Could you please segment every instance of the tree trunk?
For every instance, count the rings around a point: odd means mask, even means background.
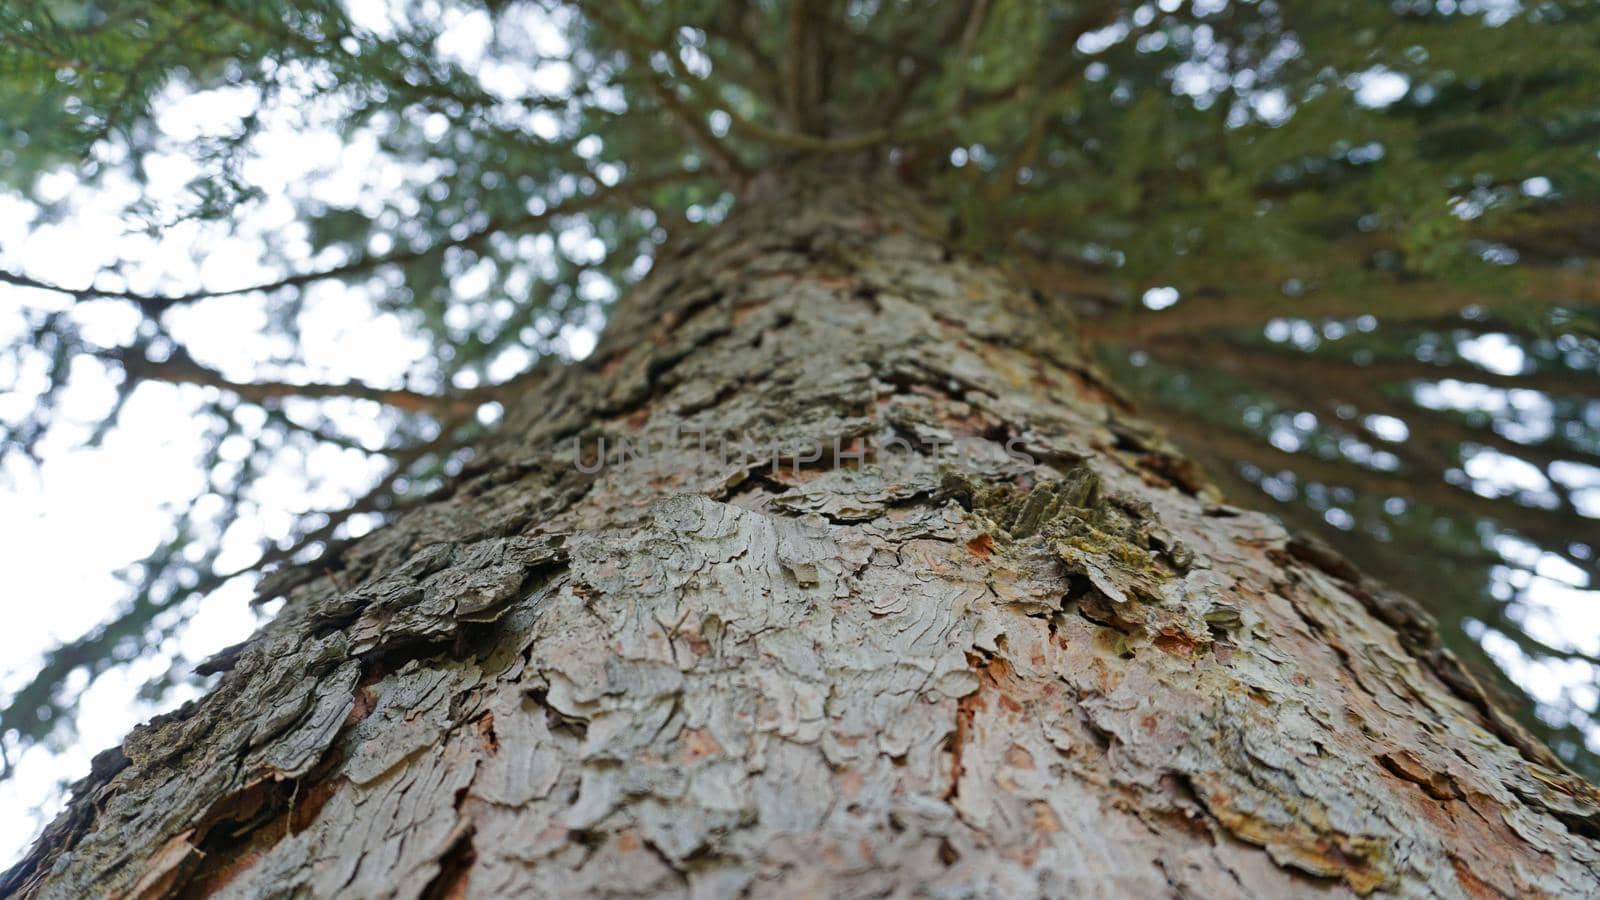
[[[446,493],[324,562],[274,578],[285,611],[256,638],[210,665],[227,671],[209,696],[140,728],[99,760],[69,808],[0,888],[45,896],[270,896],[885,895],[1285,895],[1302,892],[1464,895],[1600,895],[1598,797],[1492,707],[1409,604],[1263,516],[1227,506],[1101,382],[1067,320],[988,266],[951,252],[926,210],[881,182],[795,175],[776,181],[696,246],[680,248],[618,307],[597,354],[546,379]]]

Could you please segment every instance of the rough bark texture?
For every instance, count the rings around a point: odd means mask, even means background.
[[[321,566],[276,579],[286,610],[265,632],[212,665],[227,672],[211,695],[141,728],[99,762],[68,810],[0,887],[46,897],[131,896],[887,895],[1283,895],[1311,891],[1455,896],[1600,895],[1600,806],[1595,795],[1493,709],[1408,605],[1263,516],[1219,505],[1190,469],[1101,385],[1065,321],[989,267],[950,254],[922,210],[886,189],[792,181],[757,200],[700,245],[680,250],[619,308],[597,355],[547,381],[449,492]],[[573,450],[672,429],[703,429],[712,448],[579,471]],[[724,435],[791,450],[723,464],[714,442]]]

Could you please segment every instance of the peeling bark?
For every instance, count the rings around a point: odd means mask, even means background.
[[[616,312],[597,355],[537,386],[452,489],[323,566],[284,575],[285,611],[257,637],[210,663],[225,674],[210,695],[141,727],[99,760],[67,809],[0,889],[41,897],[758,895],[1275,896],[1307,892],[1463,896],[1600,895],[1600,798],[1494,708],[1409,604],[1264,516],[1222,505],[1191,466],[1106,388],[1061,314],[1009,283],[994,267],[949,252],[925,211],[887,186],[795,176],[754,201],[714,234],[668,259]],[[594,451],[650,438],[679,450],[594,468]],[[743,457],[696,452],[700,433],[772,448]]]

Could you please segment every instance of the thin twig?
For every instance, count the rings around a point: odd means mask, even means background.
[[[525,229],[545,224],[559,218],[595,209],[612,200],[695,177],[695,173],[675,171],[666,174],[640,177],[622,182],[612,188],[600,188],[591,193],[573,197],[543,211],[503,220],[495,220],[462,238],[433,244],[425,248],[362,256],[343,264],[319,271],[295,274],[273,281],[226,289],[200,290],[179,294],[161,295],[122,290],[99,289],[93,286],[73,288],[40,280],[17,272],[0,271],[0,283],[67,294],[79,300],[92,298],[125,300],[134,303],[148,316],[155,317],[174,307],[204,300],[298,287],[320,281],[365,273],[384,266],[413,262],[446,248],[479,246],[492,235],[505,231]]]
[[[404,411],[455,415],[476,408],[477,402],[469,395],[430,394],[406,389],[381,388],[356,381],[341,384],[323,383],[299,383],[276,381],[241,382],[230,379],[216,370],[201,364],[181,348],[165,360],[156,360],[131,348],[89,351],[94,356],[120,363],[130,378],[220,388],[253,403],[269,403],[291,397],[320,399],[345,398],[372,400]]]

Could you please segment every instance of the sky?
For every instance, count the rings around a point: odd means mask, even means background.
[[[0,690],[15,690],[37,667],[42,649],[84,633],[105,619],[127,595],[116,572],[146,557],[171,528],[173,510],[196,497],[206,475],[198,462],[208,439],[198,417],[208,388],[148,383],[139,388],[101,448],[84,449],[81,439],[111,401],[115,384],[96,366],[75,370],[63,406],[70,423],[41,446],[39,467],[14,459],[0,473],[0,560],[12,615],[0,633]],[[240,577],[204,600],[161,656],[112,670],[89,686],[79,701],[76,741],[63,748],[36,746],[13,756],[15,777],[0,781],[0,835],[0,868],[16,857],[60,804],[60,782],[84,775],[95,752],[116,744],[133,725],[194,695],[186,689],[155,703],[139,698],[139,688],[177,659],[189,666],[248,636],[264,618],[250,603],[253,581]],[[272,279],[275,271],[261,268],[252,235],[284,226],[270,202],[240,238],[174,235],[156,243],[126,233],[118,190],[84,191],[65,179],[60,185],[74,212],[57,224],[34,228],[30,207],[16,198],[0,198],[0,267],[70,287],[86,284],[100,266],[119,257],[137,259],[155,282],[220,288]],[[314,289],[301,321],[307,380],[396,386],[429,349],[393,317],[376,312],[360,290],[329,284]],[[217,568],[227,571],[253,562],[261,539],[287,536],[297,516],[309,510],[337,509],[369,487],[385,471],[375,456],[326,448],[308,459],[288,454],[258,482],[257,497],[271,498],[253,513],[251,527],[230,532]],[[243,381],[276,349],[264,334],[264,310],[258,298],[231,297],[202,302],[173,316],[174,329],[198,358]],[[369,170],[372,160],[365,150],[317,140],[271,140],[259,172],[285,184],[318,170],[335,183],[341,172]],[[377,450],[390,432],[376,404],[351,400],[332,409],[339,428]],[[47,292],[0,285],[0,341],[22,328],[19,307],[65,309],[71,299]],[[112,345],[135,321],[119,302],[75,311],[89,338]],[[564,355],[580,359],[594,347],[594,330],[568,327],[559,336]],[[0,418],[25,415],[28,390],[0,395]],[[170,124],[175,129],[208,114],[206,105],[190,101]],[[176,191],[188,173],[174,171],[170,179]],[[197,264],[190,251],[202,241],[206,251]]]
[[[0,689],[13,690],[37,666],[43,648],[82,634],[106,618],[127,593],[114,573],[147,556],[172,527],[172,509],[195,498],[206,476],[198,461],[208,439],[198,413],[208,388],[147,383],[138,388],[102,447],[85,450],[81,439],[111,401],[115,384],[99,366],[83,365],[75,368],[62,407],[70,423],[41,445],[42,466],[11,459],[0,478],[0,561],[12,614],[0,635]],[[13,198],[0,201],[0,267],[69,286],[86,285],[99,267],[119,257],[137,259],[152,283],[223,287],[267,278],[249,234],[232,240],[206,234],[204,255],[191,256],[200,234],[174,234],[157,241],[129,232],[119,213],[126,196],[115,184],[95,192],[78,188],[69,174],[58,185],[73,212],[57,224],[34,227],[28,206]],[[0,822],[0,861],[12,858],[40,826],[40,816],[16,813],[37,808],[53,813],[61,780],[83,775],[94,752],[117,743],[130,726],[189,697],[182,691],[158,705],[139,698],[139,688],[177,658],[191,664],[249,635],[260,621],[247,579],[236,579],[204,601],[160,657],[112,670],[89,687],[79,701],[76,741],[61,749],[37,746],[15,756],[16,776],[0,782]],[[306,317],[306,356],[319,377],[392,383],[424,349],[399,324],[375,315],[363,298],[333,286],[318,290]],[[273,500],[256,514],[257,533],[232,533],[220,567],[226,569],[251,562],[261,537],[285,535],[297,513],[336,505],[373,480],[381,468],[360,453],[328,452],[309,460],[284,459],[257,493]],[[265,359],[274,349],[263,335],[261,300],[243,297],[202,303],[172,319],[197,356],[239,379],[252,376],[251,359]],[[317,164],[362,165],[362,152],[311,140],[284,144],[261,160],[260,173],[286,184]],[[137,321],[122,304],[109,302],[74,311],[88,338],[103,344],[117,343]],[[60,295],[0,286],[0,336],[11,337],[22,327],[19,305],[58,310],[71,302]],[[350,409],[342,424],[378,448],[388,431],[370,410]],[[158,161],[158,188],[176,195],[186,177],[181,158]],[[164,123],[176,133],[218,111],[190,101]],[[21,417],[31,390],[0,396],[0,417]],[[268,202],[251,231],[282,227],[282,212]],[[319,483],[307,484],[300,462],[311,463]],[[41,373],[24,371],[19,380],[25,389]]]
[[[13,460],[0,473],[0,560],[9,617],[0,634],[0,692],[15,690],[36,669],[43,649],[81,634],[105,619],[126,597],[116,572],[148,555],[171,527],[173,509],[192,502],[207,475],[197,463],[207,440],[200,413],[209,388],[141,385],[102,448],[84,449],[83,438],[114,397],[114,384],[100,367],[86,364],[75,368],[62,406],[69,421],[42,444],[39,468]],[[44,199],[64,202],[69,214],[47,225],[27,201],[0,194],[0,267],[50,282],[79,287],[114,260],[137,260],[127,286],[146,292],[222,289],[270,280],[283,272],[262,257],[263,239],[270,234],[288,248],[288,262],[301,270],[315,268],[289,197],[308,196],[358,206],[364,197],[400,192],[429,176],[383,158],[370,135],[345,141],[300,110],[265,129],[246,175],[266,191],[233,234],[190,222],[151,237],[121,212],[138,190],[130,180],[113,176],[89,190],[68,170],[45,179]],[[204,600],[157,656],[112,670],[86,687],[78,701],[77,738],[64,747],[6,748],[17,769],[0,789],[0,868],[11,863],[61,804],[60,784],[86,773],[93,753],[117,743],[132,725],[193,695],[186,689],[155,703],[140,697],[140,686],[172,664],[191,665],[248,636],[271,610],[252,609],[250,579],[236,579]],[[277,375],[329,382],[357,379],[379,386],[403,386],[429,351],[397,316],[377,311],[361,287],[326,283],[310,289],[302,321],[304,364]],[[286,449],[263,476],[248,520],[226,534],[220,569],[251,563],[263,539],[284,539],[303,511],[337,508],[362,492],[384,471],[378,456],[328,447],[306,456]],[[1580,572],[1532,545],[1505,539],[1496,549],[1523,567],[1502,573],[1515,620],[1546,642],[1600,654],[1600,595]],[[259,364],[285,349],[268,332],[263,298],[243,296],[201,302],[171,314],[171,325],[199,359],[242,381],[259,375]],[[182,148],[236,120],[242,97],[224,89],[191,96],[176,91],[163,102],[160,123],[172,146],[146,163],[150,194],[176,209],[195,170]],[[1475,635],[1508,672],[1547,705],[1574,697],[1594,709],[1595,679],[1584,663],[1531,661],[1505,636],[1484,627]],[[1550,414],[1535,394],[1441,381],[1429,396],[1442,407],[1486,409],[1532,429],[1547,426]],[[1546,475],[1514,459],[1481,454],[1466,467],[1475,491],[1538,490]],[[325,410],[341,429],[376,451],[388,439],[394,420],[372,403],[348,400]],[[120,302],[102,301],[72,308],[87,338],[109,346],[125,340],[138,318]],[[66,309],[70,297],[0,285],[0,341],[19,333],[22,308]],[[1503,336],[1487,335],[1461,347],[1467,358],[1493,372],[1520,372],[1523,352]],[[14,420],[29,413],[30,389],[43,373],[0,361],[0,384],[16,381],[20,390],[0,396],[0,418]],[[457,18],[441,46],[462,60],[472,60],[487,39],[485,19]],[[1567,473],[1590,512],[1600,518],[1600,470],[1580,466]],[[563,355],[580,359],[594,346],[595,328],[564,327],[557,346]],[[1183,302],[1173,288],[1158,288],[1144,298],[1155,311]],[[1378,73],[1370,85],[1376,104],[1404,87]],[[511,84],[532,74],[485,67],[485,83]],[[358,20],[383,28],[381,3],[357,3]],[[1290,341],[1302,324],[1286,320],[1268,328],[1268,337]],[[1403,441],[1405,424],[1397,421],[1387,425]]]
[[[85,449],[83,440],[113,400],[115,383],[100,366],[75,365],[62,403],[66,422],[40,444],[40,466],[13,459],[0,472],[0,561],[11,618],[0,632],[0,691],[15,691],[37,668],[43,649],[88,632],[125,601],[126,589],[115,573],[146,557],[171,530],[174,513],[201,492],[206,475],[198,461],[207,441],[200,410],[211,389],[150,383],[139,386],[101,448]],[[132,259],[128,288],[153,293],[236,287],[280,278],[284,270],[263,260],[262,240],[269,235],[283,243],[297,270],[315,269],[290,198],[308,196],[343,206],[402,192],[430,175],[383,158],[371,133],[347,141],[317,122],[316,111],[289,107],[258,138],[245,176],[263,189],[266,199],[250,207],[236,233],[188,221],[153,238],[122,214],[139,189],[127,176],[112,174],[90,190],[68,169],[44,178],[41,199],[63,204],[69,213],[49,224],[30,202],[0,193],[0,268],[70,287],[89,285],[103,265]],[[270,611],[251,608],[252,579],[239,577],[205,599],[157,656],[113,669],[87,686],[79,698],[75,739],[65,747],[6,745],[15,774],[0,785],[0,869],[14,860],[61,805],[61,785],[86,773],[93,754],[117,743],[133,725],[194,695],[188,688],[155,702],[140,698],[140,687],[175,663],[187,667],[248,636]],[[277,377],[337,383],[351,379],[400,388],[430,350],[394,315],[377,312],[361,287],[332,283],[311,287],[301,319],[303,366],[273,370]],[[250,516],[226,535],[218,569],[228,571],[254,561],[262,539],[282,539],[305,511],[341,508],[385,472],[378,456],[325,447],[306,457],[286,449],[262,477]],[[173,332],[200,361],[239,381],[260,376],[259,363],[287,349],[267,331],[264,299],[248,295],[204,301],[168,314]],[[196,94],[174,90],[162,101],[158,120],[170,148],[146,161],[147,193],[169,212],[185,204],[185,184],[198,172],[184,152],[188,143],[226,131],[244,110],[242,92],[225,89]],[[23,333],[22,308],[62,310],[70,308],[85,338],[109,347],[127,339],[138,317],[121,301],[73,303],[64,295],[0,284],[0,341]],[[343,432],[378,450],[389,437],[394,420],[369,401],[342,401],[321,409]],[[16,365],[0,361],[0,384],[14,383],[18,390],[0,394],[0,418],[13,421],[27,415],[43,375],[41,359]],[[445,52],[469,60],[490,39],[484,18],[458,16],[440,44]],[[563,326],[555,342],[559,354],[580,359],[594,346],[595,328]],[[379,2],[355,2],[354,13],[367,28],[383,29],[386,10]],[[512,83],[528,73],[486,69],[486,82]],[[561,75],[544,71],[534,80],[548,89]],[[508,376],[534,357],[502,362]]]

